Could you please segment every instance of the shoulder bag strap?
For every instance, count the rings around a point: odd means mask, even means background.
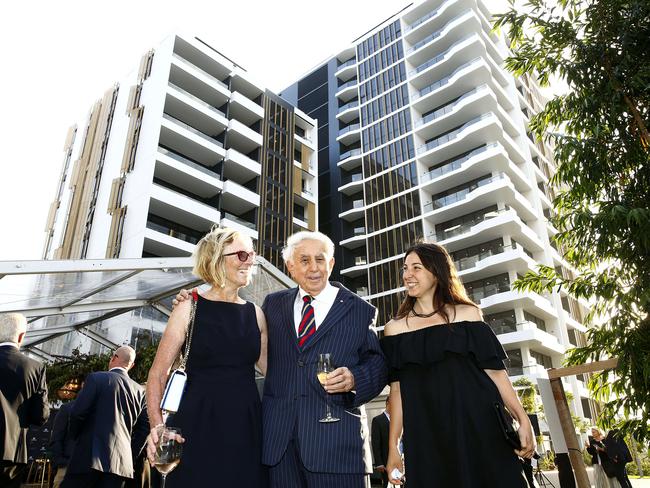
[[[185,370],[190,351],[194,327],[195,317],[198,299],[198,294],[195,289],[192,292],[191,304],[191,308],[189,321],[186,330],[185,351],[181,355],[181,360],[178,369]]]

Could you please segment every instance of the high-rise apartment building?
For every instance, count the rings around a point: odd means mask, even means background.
[[[492,326],[510,357],[510,375],[534,378],[547,368],[561,365],[566,348],[583,342],[582,305],[561,291],[546,295],[512,290],[512,282],[541,263],[571,273],[550,239],[557,231],[548,221],[552,206],[548,181],[554,170],[550,148],[533,140],[528,128],[529,117],[541,108],[541,97],[534,80],[514,77],[502,68],[508,50],[503,40],[491,30],[490,13],[481,0],[429,0],[409,6],[370,31],[283,91],[282,96],[318,121],[318,142],[320,230],[332,236],[338,245],[336,271],[343,283],[379,308],[381,326],[396,312],[402,297],[401,268],[404,249],[421,237],[444,245],[452,255],[470,297],[480,306],[488,323]],[[575,412],[593,418],[592,407],[582,380],[565,383],[573,393]]]
[[[138,69],[106,92],[92,108],[86,121],[70,129],[65,145],[65,158],[56,196],[48,215],[44,259],[112,258],[159,256],[169,257],[189,255],[196,243],[215,223],[239,229],[257,240],[258,252],[282,270],[279,250],[289,234],[298,229],[317,229],[316,122],[254,80],[243,68],[197,38],[173,35],[144,55]]]

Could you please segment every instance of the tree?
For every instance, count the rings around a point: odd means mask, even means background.
[[[516,75],[531,74],[547,87],[550,80],[561,79],[568,85],[568,92],[550,99],[541,112],[531,118],[530,128],[538,139],[544,139],[553,149],[557,170],[551,181],[556,193],[552,222],[559,231],[554,240],[566,261],[577,270],[577,274],[559,273],[553,268],[541,266],[515,283],[515,289],[541,292],[561,288],[576,298],[594,299],[595,304],[584,321],[589,326],[588,345],[569,350],[567,363],[574,364],[611,357],[619,358],[617,370],[594,374],[588,384],[595,398],[605,404],[598,421],[605,427],[616,426],[642,440],[650,438],[650,216],[650,134],[650,2],[646,0],[531,0],[523,7],[515,6],[511,1],[509,11],[496,16],[495,28],[507,30],[512,52],[505,67]]]

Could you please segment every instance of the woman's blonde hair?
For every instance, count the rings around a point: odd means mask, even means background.
[[[193,254],[194,262],[193,274],[211,285],[221,287],[225,287],[225,275],[224,258],[223,254],[225,247],[239,237],[249,238],[235,229],[227,228],[221,228],[214,225],[209,233],[204,236],[198,243]]]

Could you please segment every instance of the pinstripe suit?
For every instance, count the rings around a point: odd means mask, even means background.
[[[293,309],[298,289],[285,290],[268,295],[262,307],[268,323],[268,373],[265,381],[263,400],[263,422],[264,429],[263,462],[274,469],[281,469],[281,461],[290,443],[296,446],[303,467],[309,472],[357,475],[361,481],[365,471],[362,448],[361,426],[358,408],[379,394],[387,382],[387,369],[375,332],[370,329],[376,317],[376,309],[338,283],[332,283],[340,290],[327,316],[303,348],[298,348]],[[324,415],[326,394],[316,377],[318,353],[331,352],[335,366],[346,366],[355,377],[355,393],[329,395],[334,417],[341,418],[340,422],[325,424],[317,422]]]

